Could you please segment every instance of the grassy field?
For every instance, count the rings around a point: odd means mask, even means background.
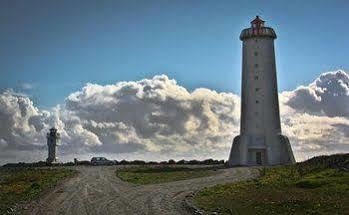
[[[146,167],[130,168],[120,169],[116,171],[118,177],[125,181],[137,184],[153,184],[162,183],[181,180],[196,178],[201,177],[211,176],[217,173],[217,168],[213,167],[207,168],[197,168],[175,167],[171,167],[165,166],[167,167]]]
[[[223,185],[219,185],[199,191],[193,199],[194,205],[206,211],[212,212],[214,211],[223,214],[349,214],[349,154],[344,155],[337,155],[317,157],[304,162],[289,166],[269,168],[265,168],[261,170],[261,176],[257,179],[249,181]]]
[[[47,188],[55,185],[60,180],[67,177],[74,175],[76,172],[72,170],[65,169],[61,169],[25,168],[0,168],[0,214],[6,214],[9,209],[14,207],[15,204],[23,201],[30,200],[38,196],[40,192]]]

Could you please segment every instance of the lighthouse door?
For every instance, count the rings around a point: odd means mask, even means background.
[[[260,152],[256,152],[256,164],[261,165],[262,163],[262,153]]]

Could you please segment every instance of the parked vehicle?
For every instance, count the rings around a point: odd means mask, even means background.
[[[115,164],[115,162],[111,160],[109,160],[104,157],[93,157],[91,160],[91,164],[94,165],[111,165]]]

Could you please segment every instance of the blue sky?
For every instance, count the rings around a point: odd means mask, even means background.
[[[348,39],[349,1],[343,1],[196,1],[181,0],[173,1],[158,0],[154,1],[34,1],[5,0],[0,2],[0,90],[11,88],[28,94],[38,107],[49,108],[61,103],[71,93],[78,90],[88,82],[102,84],[111,84],[120,81],[127,81],[151,78],[157,74],[165,74],[169,77],[177,80],[179,84],[190,90],[200,87],[204,87],[219,91],[240,93],[241,69],[241,42],[238,38],[242,29],[249,26],[249,22],[255,15],[259,15],[267,21],[266,25],[273,27],[278,35],[276,42],[276,56],[278,72],[279,91],[291,90],[302,84],[307,84],[323,72],[339,69],[349,70],[348,54],[349,44]]]

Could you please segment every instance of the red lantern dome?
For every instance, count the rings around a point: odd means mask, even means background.
[[[253,28],[257,28],[264,27],[265,20],[264,22],[263,20],[258,17],[260,16],[256,16],[256,18],[250,22],[252,27]]]

